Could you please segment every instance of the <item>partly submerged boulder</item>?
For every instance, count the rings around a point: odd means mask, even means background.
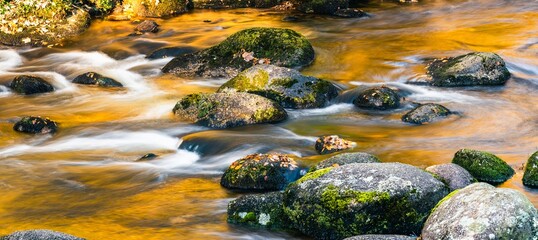
[[[87,72],[76,77],[72,82],[78,84],[91,85],[95,85],[103,87],[123,87],[123,85],[119,82],[113,79],[94,72]]]
[[[57,123],[47,118],[36,117],[32,116],[27,116],[16,122],[13,128],[16,131],[26,133],[37,134],[41,134],[54,133],[57,131],[58,125]]]
[[[251,194],[242,196],[230,202],[227,211],[228,215],[227,220],[230,223],[241,225],[274,229],[282,229],[289,228],[287,218],[284,213],[282,205],[283,197],[283,193],[278,191],[277,192],[273,192],[261,194]]]
[[[291,0],[297,10],[307,13],[328,14],[332,14],[336,13],[339,9],[347,9],[349,6],[349,0]]]
[[[440,119],[445,118],[451,114],[451,111],[445,107],[441,105],[432,103],[425,103],[427,104],[422,104],[413,109],[407,113],[402,117],[402,121],[405,122],[415,124],[427,124],[436,121]]]
[[[467,170],[466,170],[460,166],[452,163],[443,164],[431,166],[425,169],[427,171],[433,174],[441,179],[450,189],[452,191],[463,188],[477,181]]]
[[[55,231],[47,230],[27,230],[25,231],[18,231],[2,237],[0,237],[0,240],[85,240],[85,239],[73,236],[68,234]]]
[[[467,149],[462,149],[456,152],[452,162],[459,165],[467,170],[475,178],[480,181],[491,183],[500,183],[504,182],[512,177],[515,173],[513,169],[504,161],[498,157],[490,153],[482,151]]]
[[[352,153],[341,153],[331,157],[316,164],[316,165],[309,169],[310,172],[329,167],[336,167],[348,164],[357,163],[377,163],[381,161],[377,157],[373,155],[368,153],[358,152]]]
[[[43,79],[35,76],[22,75],[14,78],[14,79],[9,86],[14,92],[25,95],[29,95],[42,93],[53,92],[55,88],[49,83]]]
[[[323,136],[319,137],[316,141],[315,146],[316,151],[320,154],[328,154],[352,148],[355,146],[355,143],[344,139],[336,135],[330,135],[328,136]]]
[[[380,110],[386,110],[398,108],[400,105],[400,96],[397,91],[385,86],[375,87],[365,89],[361,91],[357,97],[353,102],[355,106],[365,109]]]
[[[529,187],[538,188],[538,151],[537,151],[529,158],[527,162],[525,167],[525,171],[523,177],[523,183],[524,185]]]

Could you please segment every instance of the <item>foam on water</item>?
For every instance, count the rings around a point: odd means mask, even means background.
[[[21,65],[22,65],[23,61],[23,57],[18,53],[14,50],[0,50],[0,72],[7,71],[8,71]]]
[[[354,105],[353,104],[345,103],[340,103],[338,104],[330,105],[330,106],[323,108],[310,109],[292,110],[287,110],[289,115],[290,120],[291,119],[298,119],[311,116],[319,116],[330,115],[339,113],[352,111],[354,109]]]

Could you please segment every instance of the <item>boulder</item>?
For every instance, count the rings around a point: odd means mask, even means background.
[[[16,131],[26,133],[37,134],[41,134],[54,133],[57,131],[58,125],[57,123],[47,118],[35,117],[31,116],[27,116],[16,122],[13,128]]]
[[[76,77],[72,82],[78,84],[91,85],[95,85],[103,87],[123,87],[123,85],[119,82],[113,79],[94,72],[88,72],[83,74]]]
[[[464,168],[475,178],[480,181],[491,183],[500,183],[504,182],[512,177],[515,173],[513,169],[504,161],[498,157],[490,153],[482,151],[467,149],[460,149],[455,155],[452,162],[459,165]]]
[[[336,167],[348,164],[355,163],[377,163],[381,161],[375,156],[367,153],[359,152],[355,152],[353,153],[342,153],[338,154],[320,162],[308,170],[311,171],[309,172],[329,167]]]
[[[315,147],[316,151],[320,154],[328,154],[348,149],[355,147],[355,143],[344,139],[336,135],[331,135],[329,136],[324,136],[320,137],[316,140]]]
[[[497,188],[485,183],[475,183],[465,188],[452,193],[441,201],[428,218],[423,228],[422,235],[422,240],[431,240],[444,239],[448,240],[471,239],[538,239],[538,214],[536,209],[530,201],[522,194],[516,190],[503,188]]]
[[[538,152],[535,152],[528,160],[526,164],[524,173],[523,178],[522,180],[524,185],[529,187],[538,188]]]
[[[176,57],[185,54],[192,53],[197,51],[197,49],[192,47],[168,47],[164,48],[158,49],[148,55],[146,58],[151,59],[158,59],[170,57]]]
[[[297,10],[307,13],[326,14],[333,14],[341,9],[347,9],[349,6],[349,0],[291,0]]]
[[[402,235],[385,235],[377,234],[374,234],[370,235],[364,235],[356,236],[344,239],[345,240],[416,240],[417,238],[418,237],[413,237]]]
[[[451,114],[451,111],[445,107],[441,105],[432,103],[425,103],[427,104],[422,104],[413,109],[407,113],[402,117],[402,121],[404,122],[421,125],[431,123],[438,120],[445,118]]]
[[[37,94],[41,93],[54,92],[54,87],[49,83],[43,79],[39,77],[25,75],[21,75],[14,78],[9,87],[15,92],[20,94],[27,95]]]
[[[466,170],[460,166],[452,163],[443,164],[431,166],[425,169],[427,171],[433,174],[437,177],[441,179],[450,189],[452,191],[463,188],[477,181],[467,170]]]
[[[255,194],[245,195],[231,201],[228,206],[227,212],[228,214],[227,221],[234,224],[265,228],[278,229],[288,228],[288,223],[286,215],[285,215],[282,207],[283,193],[276,191],[278,192],[273,192],[261,194]]]
[[[135,32],[140,33],[155,33],[159,31],[159,26],[155,21],[151,20],[145,20],[137,25],[135,28]]]
[[[327,81],[313,77],[303,75],[296,70],[270,65],[263,64],[254,66],[242,72],[221,86],[217,92],[247,92],[263,96],[276,101],[282,106],[286,108],[317,108],[325,106],[327,103],[338,95],[338,89],[331,83]]]
[[[18,231],[13,233],[6,236],[0,237],[0,240],[85,240],[85,239],[77,237],[67,234],[59,232],[48,230],[28,230],[24,231]]]
[[[365,109],[380,110],[384,110],[395,109],[400,106],[400,97],[397,91],[385,86],[375,87],[365,89],[361,91],[357,97],[353,102],[355,106]]]

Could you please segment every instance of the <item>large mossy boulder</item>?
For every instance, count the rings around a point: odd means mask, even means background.
[[[535,152],[528,160],[526,164],[524,173],[523,178],[522,180],[524,185],[529,187],[538,188],[538,152]]]
[[[287,218],[282,207],[283,193],[279,191],[275,192],[260,194],[253,194],[245,195],[231,201],[228,205],[227,212],[228,214],[227,221],[234,224],[255,227],[275,229],[284,229],[289,228]]]
[[[332,167],[336,167],[348,164],[357,163],[377,163],[381,161],[377,157],[373,155],[368,153],[358,152],[353,153],[341,153],[324,160],[318,163],[314,166],[309,169],[310,172],[325,168]]]
[[[77,84],[90,85],[94,85],[104,87],[123,87],[123,85],[119,82],[113,79],[94,72],[87,72],[76,77],[72,82]]]
[[[258,190],[267,191],[282,190],[291,182],[297,180],[300,176],[300,170],[297,164],[293,158],[287,155],[277,154],[252,154],[233,162],[225,172],[221,178],[221,185],[226,188],[232,189],[249,190]]]
[[[429,82],[432,86],[447,87],[473,86],[484,85],[504,85],[511,75],[507,68],[503,59],[498,55],[494,53],[484,52],[473,52],[464,55],[434,60],[433,62],[428,65],[428,74],[431,78]]]
[[[455,191],[453,190],[461,189],[477,181],[467,170],[456,164],[452,163],[447,164],[434,165],[424,169],[428,172],[434,174],[444,182],[450,189],[450,191]]]
[[[400,97],[399,93],[391,88],[384,86],[379,87],[374,87],[365,89],[361,91],[357,97],[353,101],[354,105],[358,107],[363,109],[378,110],[386,110],[395,109],[400,106]]]
[[[402,235],[386,235],[376,234],[372,234],[370,235],[361,235],[348,238],[344,239],[345,240],[417,240],[417,237],[414,237]]]
[[[297,10],[307,13],[328,14],[332,14],[336,13],[339,9],[347,9],[349,6],[349,0],[291,0]]]
[[[42,134],[55,133],[58,128],[58,124],[55,122],[47,118],[37,117],[31,116],[27,116],[22,118],[22,119],[15,123],[13,129],[18,132],[28,133],[35,134]]]
[[[497,188],[485,183],[475,183],[463,189],[454,192],[442,200],[428,218],[423,228],[422,235],[422,240],[433,240],[444,239],[448,240],[471,239],[538,239],[538,212],[531,202],[522,194],[516,190],[503,188]]]
[[[115,9],[115,14],[125,15],[125,17],[129,19],[139,17],[166,17],[175,15],[189,11],[189,5],[188,7],[190,1],[186,0],[159,0],[155,1],[141,0],[123,0],[122,5]]]
[[[494,184],[504,182],[512,177],[515,173],[513,169],[504,161],[498,157],[493,154],[487,152],[469,149],[462,149],[456,152],[452,162],[466,169],[471,175],[477,179],[477,180]]]
[[[85,239],[73,236],[68,234],[55,231],[47,230],[27,230],[25,231],[18,231],[2,237],[0,237],[0,240],[85,240]]]
[[[257,95],[246,93],[215,93],[213,94],[190,94],[180,100],[175,106],[173,110],[174,114],[185,120],[205,126],[213,128],[227,128],[253,124],[266,123],[274,123],[282,121],[287,118],[287,112],[277,103],[271,100]]]
[[[327,81],[313,77],[303,75],[297,71],[292,69],[270,65],[263,64],[254,66],[242,72],[221,86],[217,92],[248,92],[266,97],[276,101],[282,106],[286,108],[317,108],[325,106],[327,103],[338,95],[338,89],[331,83]]]
[[[231,77],[235,76],[240,72],[259,63],[269,63],[278,66],[293,68],[309,65],[314,60],[314,49],[306,38],[300,34],[290,29],[270,28],[263,28],[252,28],[240,31],[232,35],[219,44],[210,48],[193,53],[179,56],[171,61],[161,70],[166,73],[173,73],[179,76],[186,77]]]
[[[413,109],[407,113],[402,117],[402,121],[404,122],[421,125],[431,123],[447,117],[451,114],[451,111],[445,107],[441,105],[432,103],[425,103],[427,104],[422,104]]]
[[[428,214],[438,201],[448,194],[448,190],[444,184],[425,171],[409,165],[397,163],[356,163],[333,168],[327,168],[308,173],[296,182],[289,185],[284,194],[284,211],[290,219],[292,226],[307,235],[317,239],[341,239],[358,235],[369,234],[392,234],[415,235],[419,233]]]
[[[22,75],[15,77],[9,86],[14,92],[25,95],[29,95],[36,94],[52,92],[54,91],[54,87],[49,83],[43,79],[35,76]]]

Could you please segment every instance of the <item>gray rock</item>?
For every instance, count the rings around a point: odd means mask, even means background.
[[[59,232],[48,230],[28,230],[26,231],[18,231],[6,236],[0,237],[0,240],[84,240],[86,239],[76,237],[71,235]]]
[[[272,193],[244,195],[230,202],[227,209],[228,216],[227,221],[234,224],[258,227],[276,229],[288,228],[288,221],[282,207],[283,196],[282,192],[270,192]]]
[[[454,192],[442,200],[434,210],[425,223],[422,233],[422,240],[433,240],[444,239],[448,240],[471,239],[538,239],[538,212],[531,202],[522,194],[516,190],[503,188],[497,188],[485,183],[475,183],[463,189]]]
[[[365,109],[380,110],[388,110],[398,108],[400,105],[400,97],[397,91],[385,86],[379,87],[374,87],[362,90],[357,97],[353,102],[357,107]]]
[[[377,157],[373,155],[368,153],[358,152],[352,153],[341,153],[324,160],[312,167],[309,171],[314,171],[325,168],[330,167],[335,167],[353,163],[376,163],[381,161]]]
[[[416,240],[417,238],[418,237],[413,237],[402,235],[359,235],[361,236],[356,236],[344,239],[345,240]]]
[[[316,151],[320,154],[328,154],[352,148],[356,145],[355,143],[344,139],[336,135],[330,135],[328,136],[323,136],[319,137],[316,141],[315,146]]]
[[[425,124],[429,123],[445,118],[451,114],[451,111],[445,107],[441,105],[432,103],[425,103],[427,104],[422,104],[407,113],[402,117],[402,121],[405,122],[415,124]]]
[[[450,191],[455,191],[453,190],[461,189],[477,181],[467,170],[466,170],[460,166],[452,163],[447,163],[449,164],[444,164],[431,166],[425,169],[427,171],[434,174],[443,180],[447,185],[450,189]]]

